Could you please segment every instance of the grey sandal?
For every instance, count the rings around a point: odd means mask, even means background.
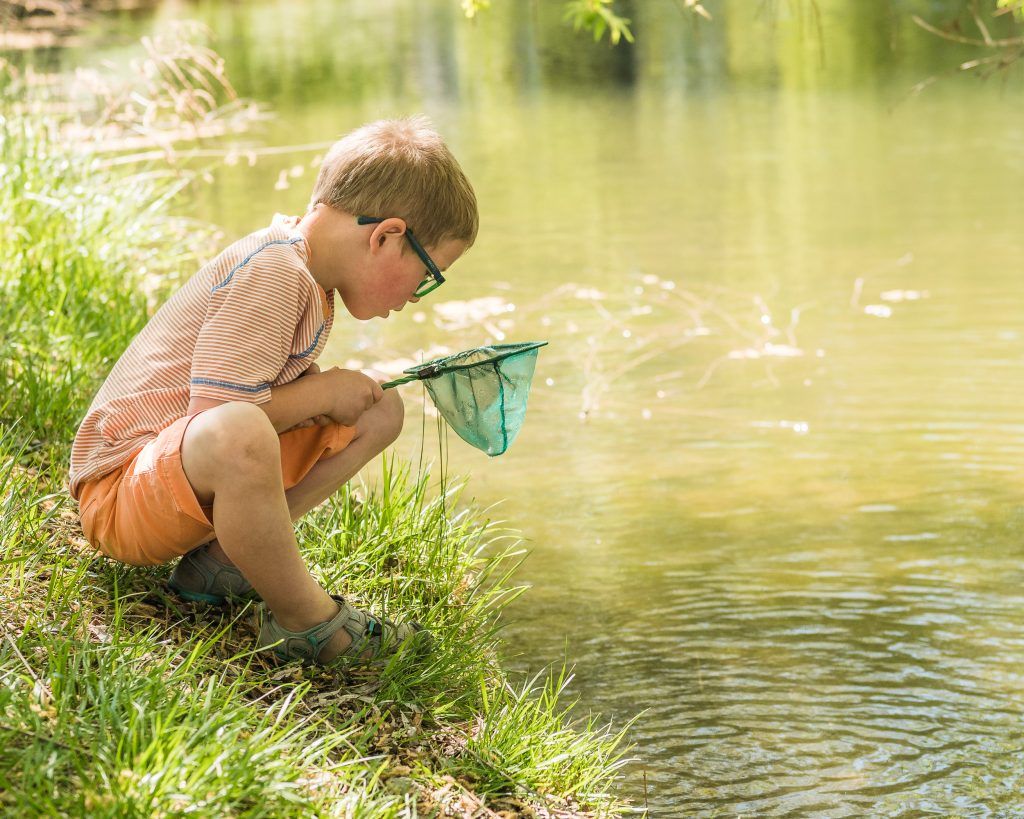
[[[280,626],[263,604],[259,606],[261,623],[258,644],[260,648],[272,648],[279,661],[302,660],[304,665],[312,663],[331,665],[337,662],[373,662],[387,658],[415,637],[417,645],[430,646],[430,633],[416,622],[397,624],[389,619],[377,617],[350,605],[340,595],[330,595],[340,606],[339,612],[329,620],[302,632],[289,631]],[[346,630],[353,640],[348,648],[326,663],[319,662],[318,658],[323,646],[340,628]],[[368,658],[361,657],[367,651],[372,652]]]
[[[168,580],[168,586],[184,599],[194,602],[204,602],[217,605],[225,603],[228,599],[243,600],[260,600],[259,596],[238,569],[223,563],[210,555],[207,550],[209,544],[204,544],[183,555]]]

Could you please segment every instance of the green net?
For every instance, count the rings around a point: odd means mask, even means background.
[[[430,397],[442,416],[462,439],[491,456],[503,454],[517,435],[525,419],[528,397],[539,348],[548,343],[544,341],[485,346],[437,359],[405,370],[408,376],[382,385],[385,389],[414,380],[423,380]]]

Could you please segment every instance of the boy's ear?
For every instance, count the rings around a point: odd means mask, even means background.
[[[400,218],[396,217],[392,217],[384,220],[376,225],[371,235],[371,246],[375,248],[383,247],[388,237],[397,239],[401,239],[406,230],[406,223]]]

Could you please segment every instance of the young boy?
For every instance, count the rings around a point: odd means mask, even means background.
[[[259,595],[263,601],[259,646],[274,648],[278,657],[326,664],[337,657],[372,659],[383,656],[421,629],[417,624],[397,624],[351,607],[341,596],[329,594],[309,575],[298,549],[291,523],[335,492],[400,435],[404,410],[397,390],[386,392],[368,375],[335,367],[321,371],[316,364],[334,322],[334,292],[354,319],[386,318],[442,283],[442,274],[475,240],[479,221],[474,191],[454,157],[423,117],[373,122],[343,137],[329,150],[318,175],[308,211],[301,219],[276,214],[270,226],[238,240],[201,269],[159,309],[117,362],[83,420],[72,449],[69,491],[79,501],[84,537],[104,554],[132,565],[156,565],[181,557],[170,579],[171,588],[187,599],[221,603],[227,598]]]

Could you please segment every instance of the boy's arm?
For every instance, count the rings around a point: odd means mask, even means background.
[[[297,328],[302,320],[305,306],[304,271],[295,261],[293,249],[280,242],[271,242],[262,246],[215,283],[211,280],[211,293],[205,316],[196,338],[189,375],[190,395],[186,413],[191,414],[231,401],[240,400],[262,406],[277,432],[283,432],[324,413],[330,406],[329,380],[312,364],[304,375],[278,387],[271,386],[289,360]]]
[[[327,387],[326,380],[319,372],[305,374],[289,383],[270,388],[271,400],[256,405],[263,409],[279,434],[302,422],[319,415],[327,413],[330,408],[327,398]],[[186,414],[191,414],[226,403],[225,401],[201,396],[191,396]]]

